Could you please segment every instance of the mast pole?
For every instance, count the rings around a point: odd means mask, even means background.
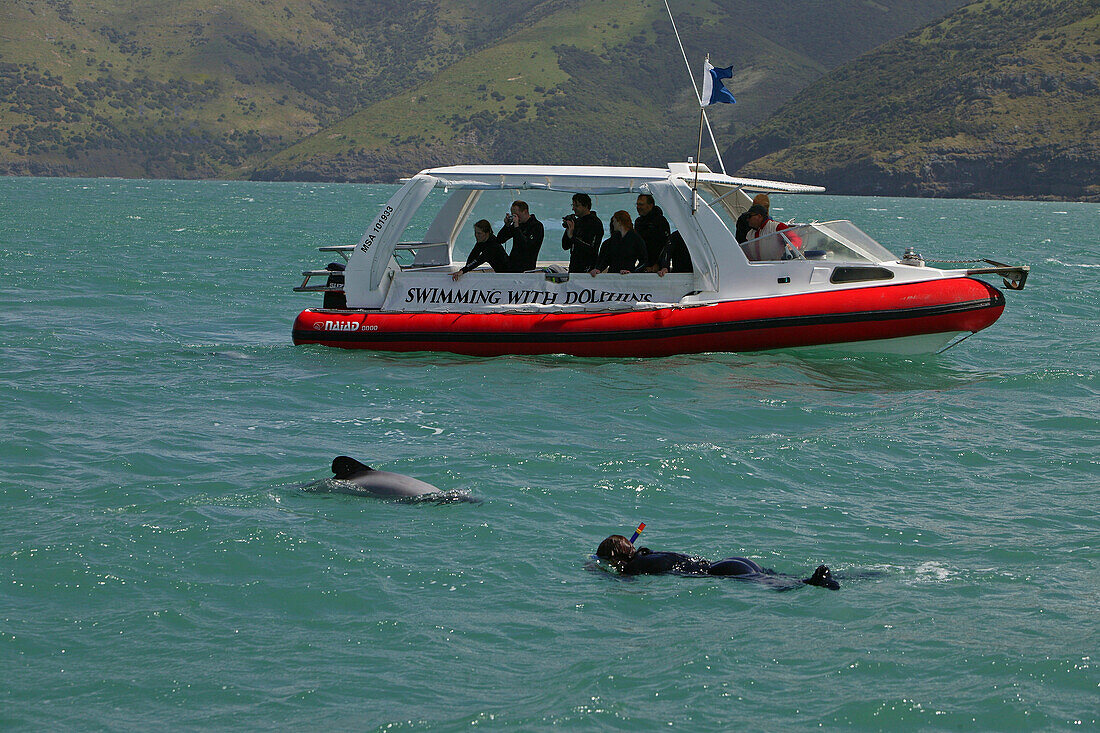
[[[668,0],[663,0],[668,14],[689,75],[689,77],[692,81],[692,86],[702,111],[702,116],[705,123],[715,151],[722,173],[726,174],[724,163],[709,120],[702,103],[701,94],[691,70],[689,61],[677,28]]]
[[[703,126],[705,118],[705,108],[702,103],[700,96],[700,115],[698,136],[697,153],[695,161],[695,172],[692,190],[692,215],[694,215],[698,207],[698,192],[697,192],[699,172]],[[709,63],[709,53],[706,58]]]

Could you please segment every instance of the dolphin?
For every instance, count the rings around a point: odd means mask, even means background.
[[[348,456],[339,456],[332,461],[333,479],[343,484],[330,489],[335,492],[356,495],[367,495],[391,498],[410,498],[442,493],[440,489],[423,481],[401,474],[373,469]]]

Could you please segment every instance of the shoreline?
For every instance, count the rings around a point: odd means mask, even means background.
[[[0,179],[8,178],[94,180],[171,181],[279,183],[309,183],[375,185],[399,185],[397,180],[355,179],[339,177],[310,177],[260,178],[222,177],[164,178],[140,176],[53,175],[40,173],[13,173],[0,171]],[[1072,203],[1095,204],[1100,203],[1100,194],[1071,198],[1050,195],[1022,196],[1002,196],[979,192],[972,195],[952,196],[918,195],[902,192],[855,193],[843,190],[827,189],[825,195],[871,198],[893,198],[945,200],[1000,201],[1019,201],[1053,203]]]

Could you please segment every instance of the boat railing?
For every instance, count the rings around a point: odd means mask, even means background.
[[[414,257],[411,264],[402,268],[436,267],[450,264],[449,242],[399,242],[394,249],[401,251],[409,251],[413,253]]]
[[[343,293],[344,287],[343,267],[331,263],[327,268],[303,271],[302,274],[304,278],[301,285],[293,288],[294,292],[308,292]],[[346,263],[350,260],[351,253],[358,245],[327,245],[316,248],[321,252],[335,252],[340,254]],[[311,285],[310,280],[314,277],[326,277],[325,285]]]
[[[396,251],[413,253],[413,261],[409,264],[400,264],[403,269],[445,266],[450,264],[449,244],[445,242],[427,242],[407,241],[398,243],[395,247]],[[294,288],[294,292],[343,292],[344,288],[343,270],[330,268],[302,271],[304,279],[300,286]],[[346,262],[350,262],[351,254],[358,245],[327,245],[318,247],[319,252],[338,252]],[[322,285],[311,285],[310,280],[314,277],[326,277],[326,283]]]
[[[294,292],[344,292],[343,271],[335,270],[321,269],[323,270],[311,270],[302,272],[304,279],[301,285],[293,288]],[[327,278],[325,285],[310,285],[309,282],[312,277],[320,277],[321,275]]]
[[[987,263],[993,267],[968,268],[965,273],[969,276],[978,275],[998,275],[1002,277],[1002,281],[1007,289],[1016,290],[1024,289],[1030,270],[1030,266],[1015,266],[989,259],[985,258],[973,262]]]
[[[349,253],[355,249],[356,245],[334,245],[332,246],[324,246],[318,247],[318,250],[322,252],[337,252],[341,253],[345,260],[350,260],[350,255],[346,253]]]

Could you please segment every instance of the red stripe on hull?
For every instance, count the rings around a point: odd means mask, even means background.
[[[294,322],[294,344],[315,343],[338,347],[393,351],[442,351],[479,356],[562,353],[579,356],[626,357],[663,356],[686,353],[751,351],[907,337],[926,334],[980,331],[995,322],[1004,310],[1004,297],[997,289],[972,277],[729,302],[690,308],[672,308],[616,313],[404,313],[303,311]]]

